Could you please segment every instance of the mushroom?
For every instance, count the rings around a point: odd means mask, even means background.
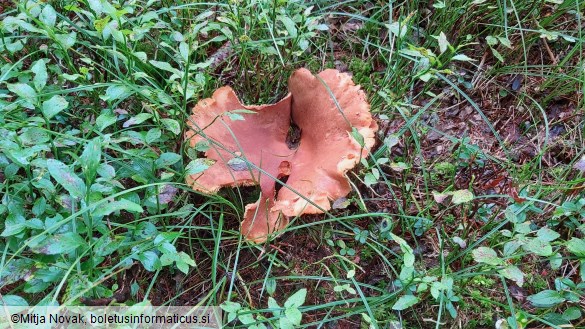
[[[331,202],[345,196],[352,190],[345,174],[363,158],[367,157],[375,142],[375,133],[378,128],[369,111],[369,105],[363,91],[353,83],[350,76],[335,70],[327,70],[315,75],[305,69],[299,69],[293,73],[289,81],[289,94],[275,105],[243,106],[231,87],[223,87],[215,91],[212,98],[201,100],[195,107],[188,123],[189,129],[185,136],[192,148],[203,141],[211,145],[204,156],[214,163],[201,174],[187,176],[186,181],[195,190],[206,193],[216,193],[220,188],[247,185],[260,185],[261,195],[257,202],[246,206],[240,232],[249,240],[258,243],[265,241],[270,234],[283,230],[292,216],[321,213],[331,209]]]

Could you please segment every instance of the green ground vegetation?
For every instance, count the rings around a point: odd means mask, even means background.
[[[470,328],[585,327],[585,189],[584,107],[585,73],[583,35],[585,0],[338,1],[265,0],[205,2],[127,0],[28,1],[0,2],[0,301],[2,305],[89,304],[221,305],[228,327],[251,328],[433,328],[444,327]],[[366,92],[380,129],[372,155],[348,175],[355,189],[345,203],[327,214],[295,218],[282,236],[259,246],[247,243],[238,232],[244,206],[259,195],[255,188],[230,189],[211,196],[194,192],[184,183],[186,175],[206,170],[197,151],[186,147],[183,136],[192,106],[220,86],[231,85],[246,104],[271,103],[286,95],[288,76],[302,66],[317,72],[328,67],[350,72]]]

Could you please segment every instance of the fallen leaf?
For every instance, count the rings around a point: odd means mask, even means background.
[[[177,188],[171,185],[164,185],[164,186],[161,192],[159,193],[158,198],[160,204],[167,204],[171,202],[176,194],[177,194],[178,190]]]
[[[578,170],[582,172],[585,172],[585,156],[584,154],[573,166],[573,168]]]

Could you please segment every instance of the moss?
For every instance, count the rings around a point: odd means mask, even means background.
[[[479,287],[492,287],[495,285],[496,281],[494,279],[484,276],[481,275],[474,277],[470,282],[471,285]]]
[[[373,71],[373,65],[371,61],[367,61],[357,58],[352,58],[349,63],[349,70],[353,75],[353,79],[357,84],[366,85],[370,85],[372,82],[370,76]]]
[[[528,271],[524,271],[525,275],[526,289],[533,289],[533,290],[538,292],[543,290],[548,289],[548,284],[546,280],[546,279],[538,275],[534,275],[534,274]]]

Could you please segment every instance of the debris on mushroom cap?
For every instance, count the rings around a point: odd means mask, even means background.
[[[349,75],[333,70],[326,70],[316,75],[303,68],[293,73],[289,81],[290,94],[274,105],[247,106],[242,105],[230,87],[222,87],[213,94],[212,98],[201,100],[195,107],[188,123],[190,128],[186,135],[191,147],[205,141],[210,141],[210,147],[205,153],[206,158],[215,162],[201,174],[187,176],[187,183],[196,190],[206,193],[216,193],[220,188],[247,185],[260,185],[261,193],[258,202],[246,206],[241,232],[249,241],[264,242],[269,234],[282,230],[288,223],[288,217],[314,213],[321,213],[330,209],[332,201],[345,196],[352,190],[345,173],[368,155],[375,142],[374,135],[378,128],[369,111],[369,105],[362,90],[354,84]],[[300,142],[290,143],[289,130],[292,126],[291,117],[300,132]],[[228,114],[241,109],[249,110],[240,115],[246,120],[235,120]],[[358,131],[364,141],[357,141],[352,135],[352,131]],[[287,183],[283,187],[275,179]]]

